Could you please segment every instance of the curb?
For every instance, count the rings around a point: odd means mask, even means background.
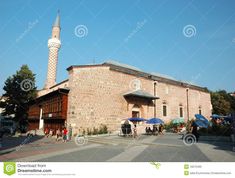
[[[4,150],[0,151],[0,155],[3,155],[11,152],[16,151],[16,147],[12,148],[11,148]]]

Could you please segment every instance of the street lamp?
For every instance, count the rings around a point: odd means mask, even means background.
[[[186,88],[186,92],[187,102],[187,119],[189,122],[189,88]]]
[[[186,96],[187,102],[186,100],[187,104],[187,122],[189,125],[189,88],[186,88]],[[188,128],[189,130],[189,126],[188,124]]]
[[[156,81],[154,81],[154,96],[156,96],[156,89],[158,82]],[[154,118],[156,118],[156,98],[154,101]]]

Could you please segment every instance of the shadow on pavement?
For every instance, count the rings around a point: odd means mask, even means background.
[[[202,143],[209,144],[213,146],[214,146],[213,149],[220,150],[228,151],[232,153],[234,153],[233,150],[233,144],[231,138],[228,136],[200,136],[199,139],[198,143]],[[178,139],[184,140],[183,139],[183,135],[181,135],[182,137]]]
[[[233,150],[233,146],[232,142],[226,141],[218,141],[220,140],[216,141],[215,140],[209,141],[200,141],[199,139],[199,143],[200,142],[212,145],[214,146],[214,149],[219,150],[230,151],[228,152],[234,153]]]
[[[1,139],[0,155],[9,153],[16,150],[14,148],[20,147],[20,146],[34,142],[43,138],[45,137],[43,136],[39,136],[35,135],[37,136],[20,136],[16,137],[12,136],[6,136]]]

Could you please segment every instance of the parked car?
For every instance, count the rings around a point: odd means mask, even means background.
[[[1,119],[0,124],[0,132],[1,136],[3,134],[7,134],[14,135],[16,131],[17,127],[16,129],[16,124],[15,122],[11,120]]]

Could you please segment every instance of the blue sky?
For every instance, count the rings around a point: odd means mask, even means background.
[[[212,90],[225,89],[228,91],[235,91],[235,30],[235,1],[229,0],[224,1],[218,0],[178,0],[174,1],[166,0],[121,0],[117,1],[111,0],[74,0],[54,1],[42,0],[38,1],[24,0],[0,0],[0,95],[3,91],[2,88],[7,77],[13,74],[19,69],[22,64],[28,64],[30,68],[36,75],[37,85],[39,89],[43,87],[46,77],[48,57],[47,41],[51,34],[51,27],[56,17],[57,9],[60,9],[61,19],[61,38],[62,46],[59,53],[59,58],[57,76],[57,83],[69,77],[65,68],[74,65],[96,63],[101,63],[107,60],[113,60],[135,66],[147,72],[155,72],[165,74],[173,77],[178,80],[188,81],[198,85],[207,87]],[[87,29],[85,36],[80,37],[75,33],[78,25],[84,25]],[[191,34],[186,32],[190,32],[190,27],[193,30]]]

